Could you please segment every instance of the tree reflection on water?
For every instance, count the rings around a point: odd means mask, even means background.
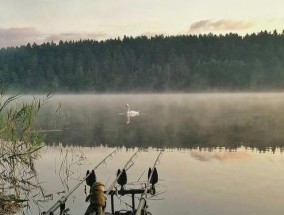
[[[58,105],[57,101],[61,102],[63,111],[59,118],[49,115],[41,115],[37,125],[45,131],[51,129],[55,132],[49,132],[44,142],[53,146],[58,144],[74,146],[82,146],[88,150],[96,146],[121,147],[125,145],[126,149],[138,147],[148,148],[148,147],[173,149],[173,153],[168,153],[169,158],[169,165],[184,167],[183,163],[178,165],[175,161],[182,156],[172,157],[178,152],[188,150],[190,156],[183,156],[182,159],[191,159],[187,167],[191,171],[195,168],[195,164],[203,165],[196,168],[196,173],[204,172],[204,179],[208,177],[204,161],[219,161],[209,163],[217,166],[221,162],[244,160],[253,162],[251,150],[276,152],[276,155],[281,154],[284,148],[284,117],[283,112],[284,100],[283,94],[272,95],[219,95],[174,95],[170,96],[162,95],[130,96],[126,95],[98,96],[94,95],[80,96],[54,96],[52,101],[45,106],[49,112],[56,111]],[[0,113],[0,214],[6,214],[13,211],[20,205],[29,205],[32,201],[38,203],[38,200],[44,200],[54,194],[46,194],[39,183],[39,176],[35,168],[35,162],[40,156],[43,135],[32,132],[35,118],[44,101],[37,101],[30,104],[8,106],[2,98],[0,107],[5,106]],[[64,161],[57,167],[60,174],[56,181],[61,181],[60,185],[50,192],[68,191],[69,176],[78,177],[71,170],[74,162],[79,165],[85,156],[74,158],[72,153],[62,151],[60,157]],[[132,119],[130,124],[125,124],[125,115],[117,114],[125,109],[123,105],[128,102],[141,109],[141,116]],[[224,178],[228,177],[223,170],[223,166],[218,166]],[[189,173],[188,178],[194,181],[193,174]],[[173,180],[171,171],[168,179]],[[234,162],[233,165],[238,165],[242,162]],[[176,184],[184,185],[179,180]],[[187,171],[176,171],[179,174]],[[216,180],[215,187],[220,181]],[[174,187],[174,182],[169,185]],[[256,157],[261,156],[260,152]]]
[[[54,100],[60,101],[62,105],[62,112],[66,113],[66,118],[62,117],[61,124],[57,129],[62,129],[62,131],[48,135],[46,140],[48,144],[61,143],[66,145],[91,146],[107,145],[113,147],[119,147],[124,146],[130,148],[136,147],[179,148],[189,149],[194,148],[224,148],[233,150],[240,147],[255,148],[261,151],[270,150],[274,151],[278,148],[284,149],[284,116],[283,112],[284,100],[283,94],[247,94],[193,94],[169,95],[165,94],[157,95],[73,95],[55,96]],[[126,101],[133,104],[135,108],[141,110],[140,116],[132,119],[130,124],[125,124],[125,116],[119,112],[123,112]],[[48,103],[50,109],[56,109],[57,102]]]

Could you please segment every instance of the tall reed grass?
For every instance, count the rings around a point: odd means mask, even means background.
[[[50,97],[50,94],[43,98],[39,98],[33,97],[32,101],[26,102],[20,99],[19,95],[9,96],[5,95],[5,91],[1,88],[0,93],[0,215],[5,214],[13,214],[18,209],[23,206],[23,203],[28,204],[28,197],[30,192],[35,189],[39,191],[37,195],[43,194],[43,191],[38,181],[37,174],[34,164],[35,159],[39,158],[39,151],[43,146],[44,134],[34,132],[35,122],[40,110]]]

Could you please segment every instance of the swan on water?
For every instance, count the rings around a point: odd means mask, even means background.
[[[126,114],[129,116],[138,116],[140,114],[139,111],[130,110],[130,105],[128,104],[126,104],[126,110],[127,108]]]

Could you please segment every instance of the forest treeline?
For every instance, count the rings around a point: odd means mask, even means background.
[[[23,91],[44,92],[48,91],[57,92],[124,92],[153,91],[157,92],[166,91],[196,91],[219,90],[284,90],[284,33],[262,31],[260,33],[241,36],[237,34],[217,35],[210,34],[202,35],[166,36],[161,35],[149,38],[145,36],[120,38],[103,41],[90,40],[65,42],[61,41],[57,44],[53,42],[39,45],[35,44],[29,44],[20,47],[4,48],[0,49],[0,83],[5,83],[9,88]]]

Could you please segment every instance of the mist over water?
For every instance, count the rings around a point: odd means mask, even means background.
[[[70,187],[77,183],[76,178],[82,178],[85,174],[86,169],[90,169],[115,148],[120,148],[120,152],[102,168],[98,170],[97,175],[98,179],[107,184],[114,179],[117,169],[122,167],[127,160],[139,146],[146,149],[139,155],[135,164],[129,171],[128,177],[130,182],[137,181],[145,170],[151,167],[158,153],[157,149],[166,149],[157,168],[160,180],[157,187],[158,192],[163,192],[156,198],[161,200],[149,200],[149,208],[152,214],[173,214],[218,215],[222,214],[239,215],[264,215],[271,214],[278,215],[283,214],[284,164],[284,156],[282,152],[284,144],[284,118],[283,114],[284,100],[284,93],[261,93],[215,94],[186,94],[90,95],[54,95],[42,111],[37,126],[38,130],[46,131],[46,142],[48,146],[42,150],[42,158],[36,162],[36,168],[39,173],[39,178],[44,184],[47,193],[55,193],[65,189],[58,174],[58,166],[63,160],[62,150],[69,150],[75,155],[83,155],[86,159],[77,167],[72,166],[71,170],[75,173],[68,183]],[[88,205],[84,203],[85,195],[81,186],[67,203],[71,210],[71,214],[83,214]],[[125,104],[130,104],[130,110],[140,111],[139,116],[127,117]],[[60,196],[55,195],[54,200],[42,205],[41,211],[47,210]],[[124,205],[117,201],[115,206],[120,207]],[[106,210],[110,210],[110,201]],[[31,214],[36,213],[36,207]],[[146,175],[141,176],[145,180]]]
[[[265,150],[270,148],[283,147],[284,143],[284,117],[283,113],[284,101],[284,93],[265,93],[219,94],[169,94],[141,95],[55,95],[47,107],[55,109],[61,104],[61,114],[56,123],[43,121],[41,128],[48,129],[63,129],[61,133],[48,135],[48,142],[52,144],[59,142],[65,145],[94,146],[99,145],[137,147],[198,148],[223,147],[233,149],[242,146]],[[130,104],[131,109],[140,111],[140,116],[127,118],[125,104]]]

